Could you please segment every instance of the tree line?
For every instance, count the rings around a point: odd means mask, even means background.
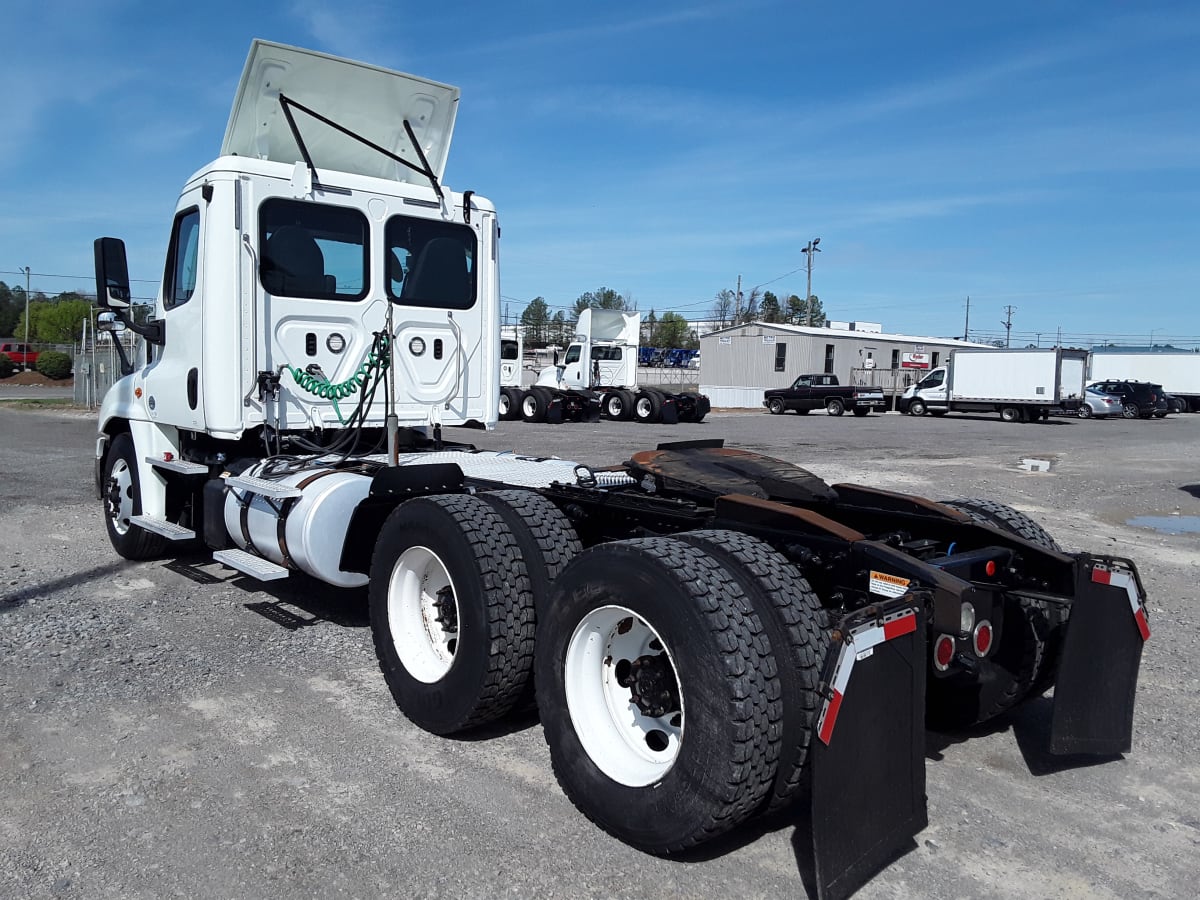
[[[588,308],[632,311],[637,308],[630,298],[606,286],[583,294],[577,298],[571,311],[562,310],[552,313],[545,299],[539,296],[529,302],[520,317],[525,343],[531,347],[564,346],[573,340],[575,324],[581,312]],[[714,298],[710,319],[723,327],[757,321],[805,325],[809,322],[808,307],[800,297],[792,295],[782,300],[769,290],[763,293],[755,288],[739,297],[733,290],[718,291]],[[699,347],[698,336],[681,314],[669,311],[659,317],[653,308],[643,319],[643,342],[653,347],[695,349]],[[826,317],[820,298],[813,294],[811,321],[812,326],[825,327]]]
[[[28,298],[29,322],[28,334],[30,343],[70,343],[81,337],[81,323],[91,315],[94,304],[90,297],[71,291],[49,296],[39,291],[31,291]],[[26,332],[25,316],[26,304],[26,292],[20,285],[11,287],[0,280],[0,336],[24,340]]]

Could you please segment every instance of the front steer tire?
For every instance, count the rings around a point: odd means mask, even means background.
[[[375,647],[383,675],[399,709],[419,727],[437,734],[450,734],[489,723],[507,714],[526,691],[532,666],[535,632],[535,610],[528,571],[513,531],[490,504],[470,495],[440,495],[410,500],[397,507],[382,526],[372,558],[368,600]]]
[[[166,538],[143,529],[132,521],[132,517],[142,513],[140,478],[134,442],[130,434],[122,432],[113,439],[105,458],[102,486],[106,529],[112,546],[122,558],[136,561],[154,559],[162,555],[166,545]]]
[[[697,548],[670,538],[648,538],[601,544],[577,556],[559,577],[551,604],[540,621],[535,670],[538,705],[557,780],[571,801],[594,823],[626,843],[652,854],[682,852],[727,832],[761,808],[775,784],[782,714],[779,679],[770,643],[739,584],[722,564]]]

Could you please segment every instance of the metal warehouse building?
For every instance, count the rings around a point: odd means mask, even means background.
[[[951,338],[940,338],[881,333],[879,324],[831,322],[832,327],[815,327],[755,322],[710,332],[701,337],[701,392],[707,394],[714,407],[741,408],[761,407],[764,388],[789,386],[800,373],[835,373],[843,384],[870,383],[882,386],[892,408],[895,397],[932,368],[944,362],[951,348],[989,346]]]

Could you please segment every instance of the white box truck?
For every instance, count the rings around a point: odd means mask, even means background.
[[[950,411],[968,413],[997,412],[1004,421],[1040,421],[1048,418],[1051,408],[1076,406],[1084,393],[1087,351],[1049,347],[1049,349],[998,350],[952,349],[946,365],[932,370],[924,379],[908,388],[897,403],[898,411],[916,415],[943,415]]]
[[[1089,382],[1118,380],[1157,383],[1178,402],[1173,411],[1200,412],[1200,353],[1179,350],[1151,351],[1093,350],[1090,357]]]

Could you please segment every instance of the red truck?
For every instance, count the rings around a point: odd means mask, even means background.
[[[28,344],[12,341],[0,341],[0,353],[9,356],[18,368],[31,369],[35,368],[39,353],[31,350]]]

